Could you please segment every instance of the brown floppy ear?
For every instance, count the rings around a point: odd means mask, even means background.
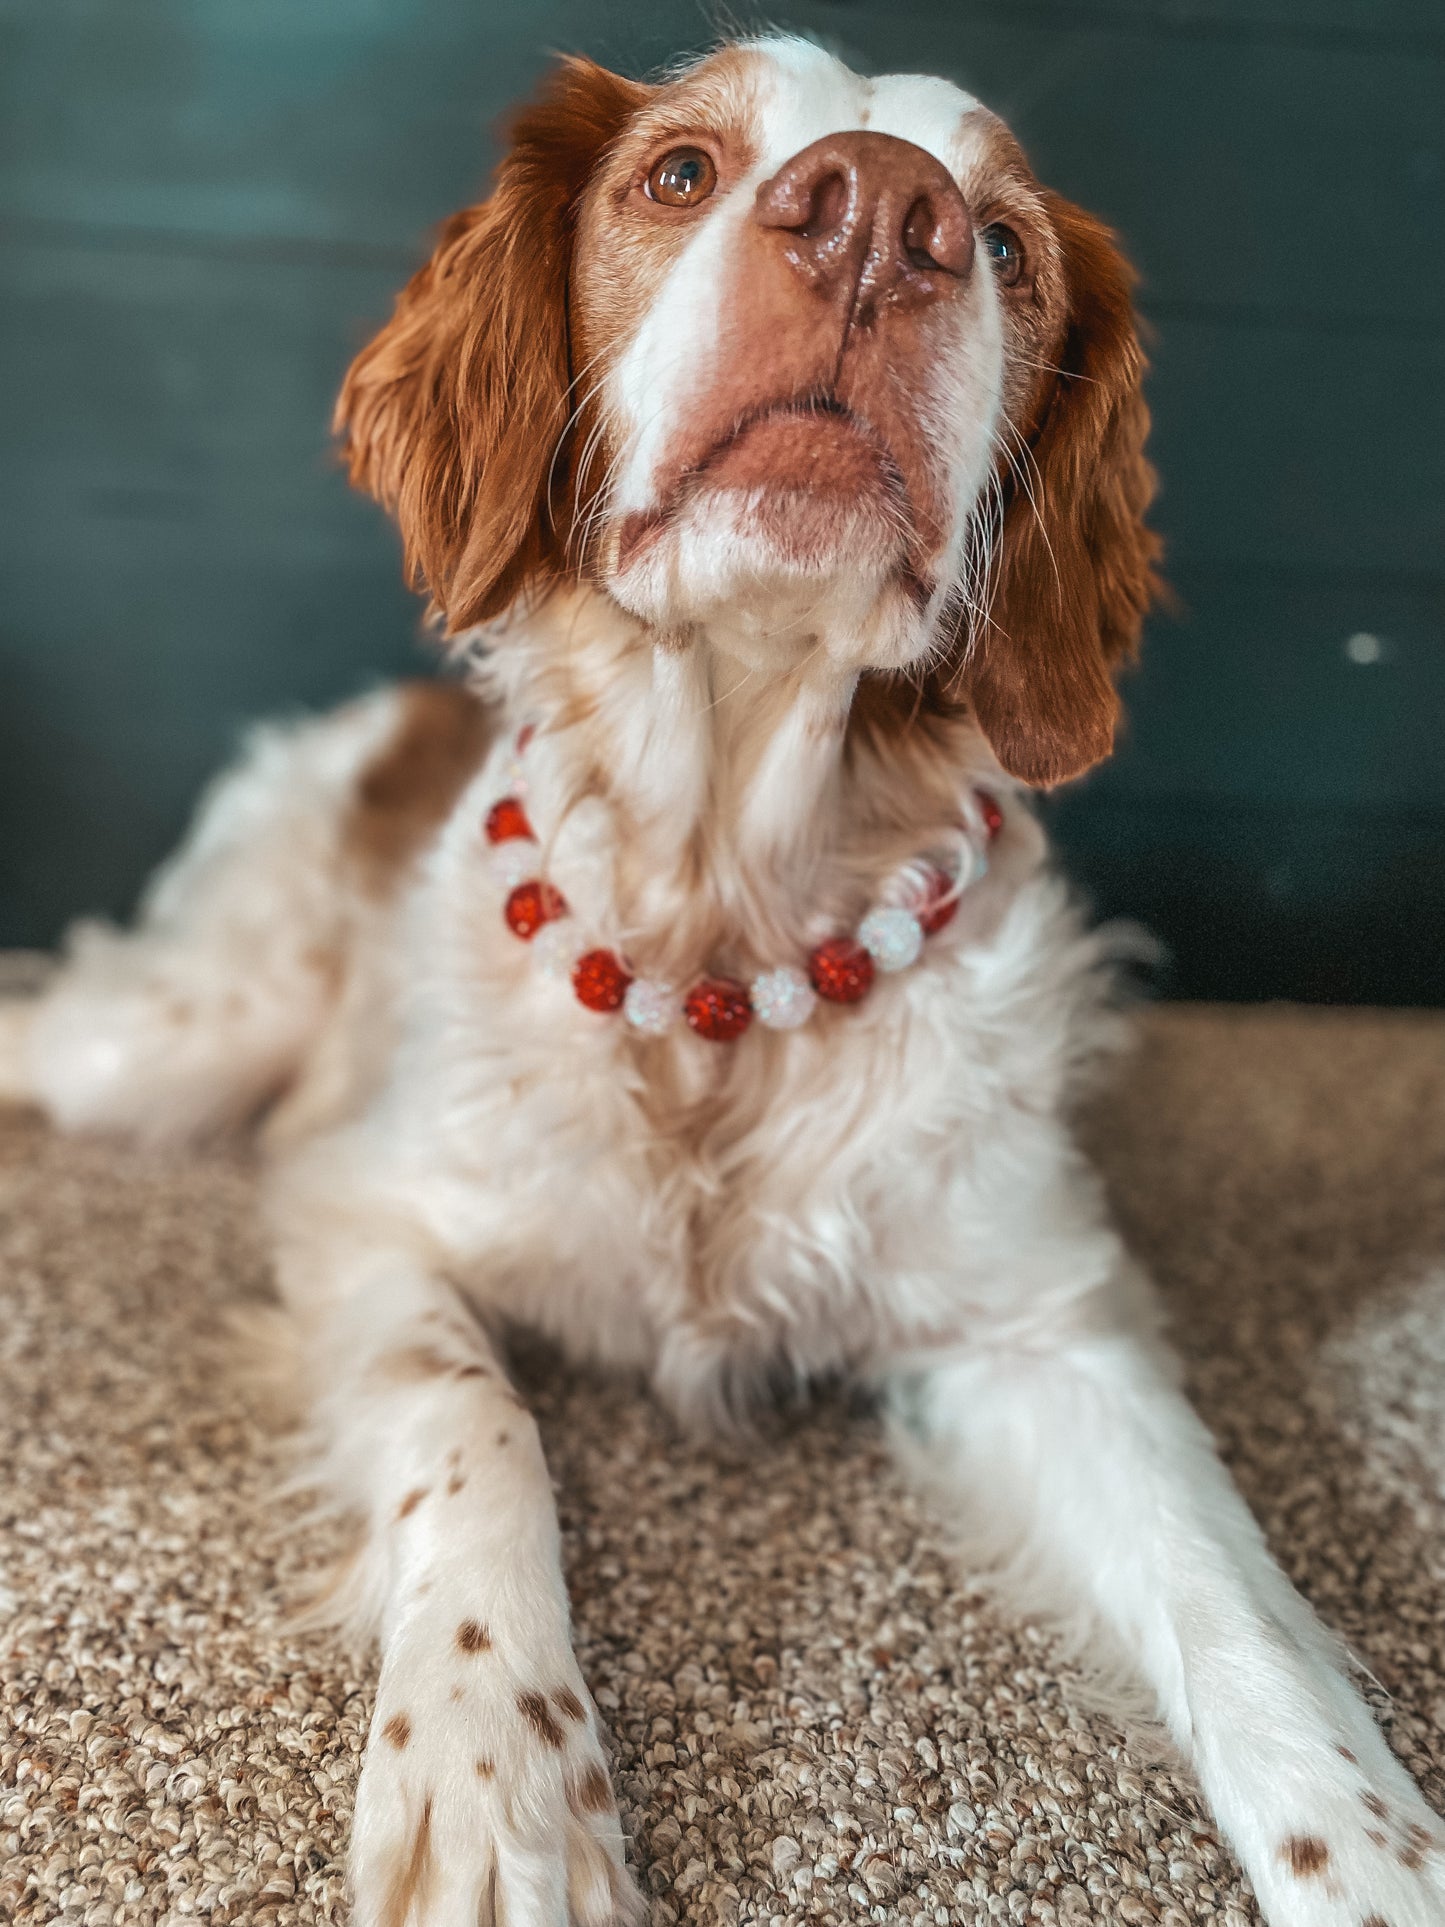
[[[402,533],[408,581],[427,590],[450,635],[503,610],[529,578],[560,567],[565,531],[554,526],[549,483],[566,468],[558,453],[569,415],[568,277],[577,205],[599,156],[651,91],[580,58],[554,68],[534,100],[515,117],[489,200],[455,214],[442,228],[434,254],[401,291],[391,320],[351,364],[339,396],[333,426],[342,439],[351,479],[394,513]]]
[[[1052,193],[1044,198],[1062,253],[1069,304],[1057,375],[1025,461],[1029,487],[1015,483],[1004,517],[988,621],[974,639],[962,674],[975,714],[1003,767],[1030,784],[1047,787],[1079,774],[1111,753],[1119,709],[1112,672],[1136,652],[1144,614],[1160,587],[1154,569],[1160,542],[1143,524],[1156,481],[1144,454],[1149,415],[1140,389],[1144,366],[1131,304],[1132,274],[1105,226]]]

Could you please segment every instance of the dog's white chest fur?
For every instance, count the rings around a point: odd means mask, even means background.
[[[865,1004],[821,1012],[804,1031],[779,1034],[755,1026],[735,1044],[712,1044],[687,1032],[643,1040],[619,1017],[587,1012],[507,928],[479,829],[498,790],[500,749],[458,806],[392,936],[404,954],[402,1030],[381,1099],[357,1130],[358,1196],[393,1194],[422,1211],[477,1308],[536,1325],[575,1355],[645,1366],[689,1423],[714,1417],[778,1379],[805,1379],[947,1339],[1009,1315],[1000,1258],[1014,1231],[999,1207],[1005,1172],[1036,1169],[1046,1184],[1062,1087],[1114,1032],[1103,1004],[1099,941],[1084,936],[1058,882],[1041,870],[1039,836],[1026,810],[1013,811],[990,874],[967,894],[955,923],[908,973],[879,981]],[[606,856],[594,848],[551,864],[570,897],[585,898]],[[1026,1217],[1036,1200],[1023,1186],[1015,1208]]]

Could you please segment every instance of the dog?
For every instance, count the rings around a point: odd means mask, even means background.
[[[739,1425],[778,1388],[842,1374],[877,1395],[908,1464],[973,1562],[1123,1691],[1142,1692],[1190,1762],[1273,1927],[1437,1927],[1445,1918],[1445,1832],[1385,1745],[1333,1642],[1278,1569],[1178,1385],[1151,1291],[1122,1245],[1068,1127],[1071,1099],[1115,1029],[1108,958],[1051,870],[1029,798],[1105,758],[1158,564],[1131,276],[1106,228],[1038,183],[1002,120],[943,79],[861,78],[811,43],[775,36],[730,44],[656,85],[564,60],[516,120],[490,198],[457,214],[346,377],[336,416],[353,480],[387,506],[463,677],[375,693],[325,718],[261,730],[151,889],[134,932],[82,928],[47,991],[4,1012],[5,1083],[63,1126],[172,1145],[255,1125],[264,1144],[279,1288],[308,1388],[319,1479],[364,1525],[334,1610],[380,1639],[380,1681],[356,1809],[350,1872],[358,1927],[599,1927],[638,1916],[598,1718],[573,1655],[552,1491],[535,1426],[508,1373],[506,1333],[531,1327],[572,1356],[644,1375],[687,1427]]]

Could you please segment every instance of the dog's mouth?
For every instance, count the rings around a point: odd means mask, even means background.
[[[802,519],[815,526],[808,546],[824,547],[829,518],[856,531],[864,519],[876,521],[894,535],[911,523],[909,494],[902,470],[873,426],[834,396],[824,392],[761,404],[742,415],[700,455],[681,466],[658,508],[628,517],[619,534],[618,567],[625,570],[690,502],[715,491],[735,491],[751,498],[759,533],[786,534],[789,520]]]
[[[901,505],[907,500],[902,474],[871,425],[833,395],[825,393],[764,404],[744,414],[681,478],[680,486],[697,485],[847,495],[873,491],[885,492]]]

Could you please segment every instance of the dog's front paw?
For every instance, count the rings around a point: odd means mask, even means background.
[[[1392,1762],[1384,1775],[1360,1769],[1351,1750],[1341,1746],[1340,1755],[1322,1774],[1310,1821],[1295,1827],[1275,1841],[1262,1867],[1251,1869],[1270,1927],[1445,1927],[1445,1827]]]
[[[406,1633],[387,1653],[357,1799],[351,1859],[355,1927],[563,1927],[622,1927],[641,1918],[642,1905],[623,1865],[623,1840],[596,1716],[572,1655],[534,1673],[499,1653],[485,1624],[463,1619],[443,1633],[433,1624]]]

